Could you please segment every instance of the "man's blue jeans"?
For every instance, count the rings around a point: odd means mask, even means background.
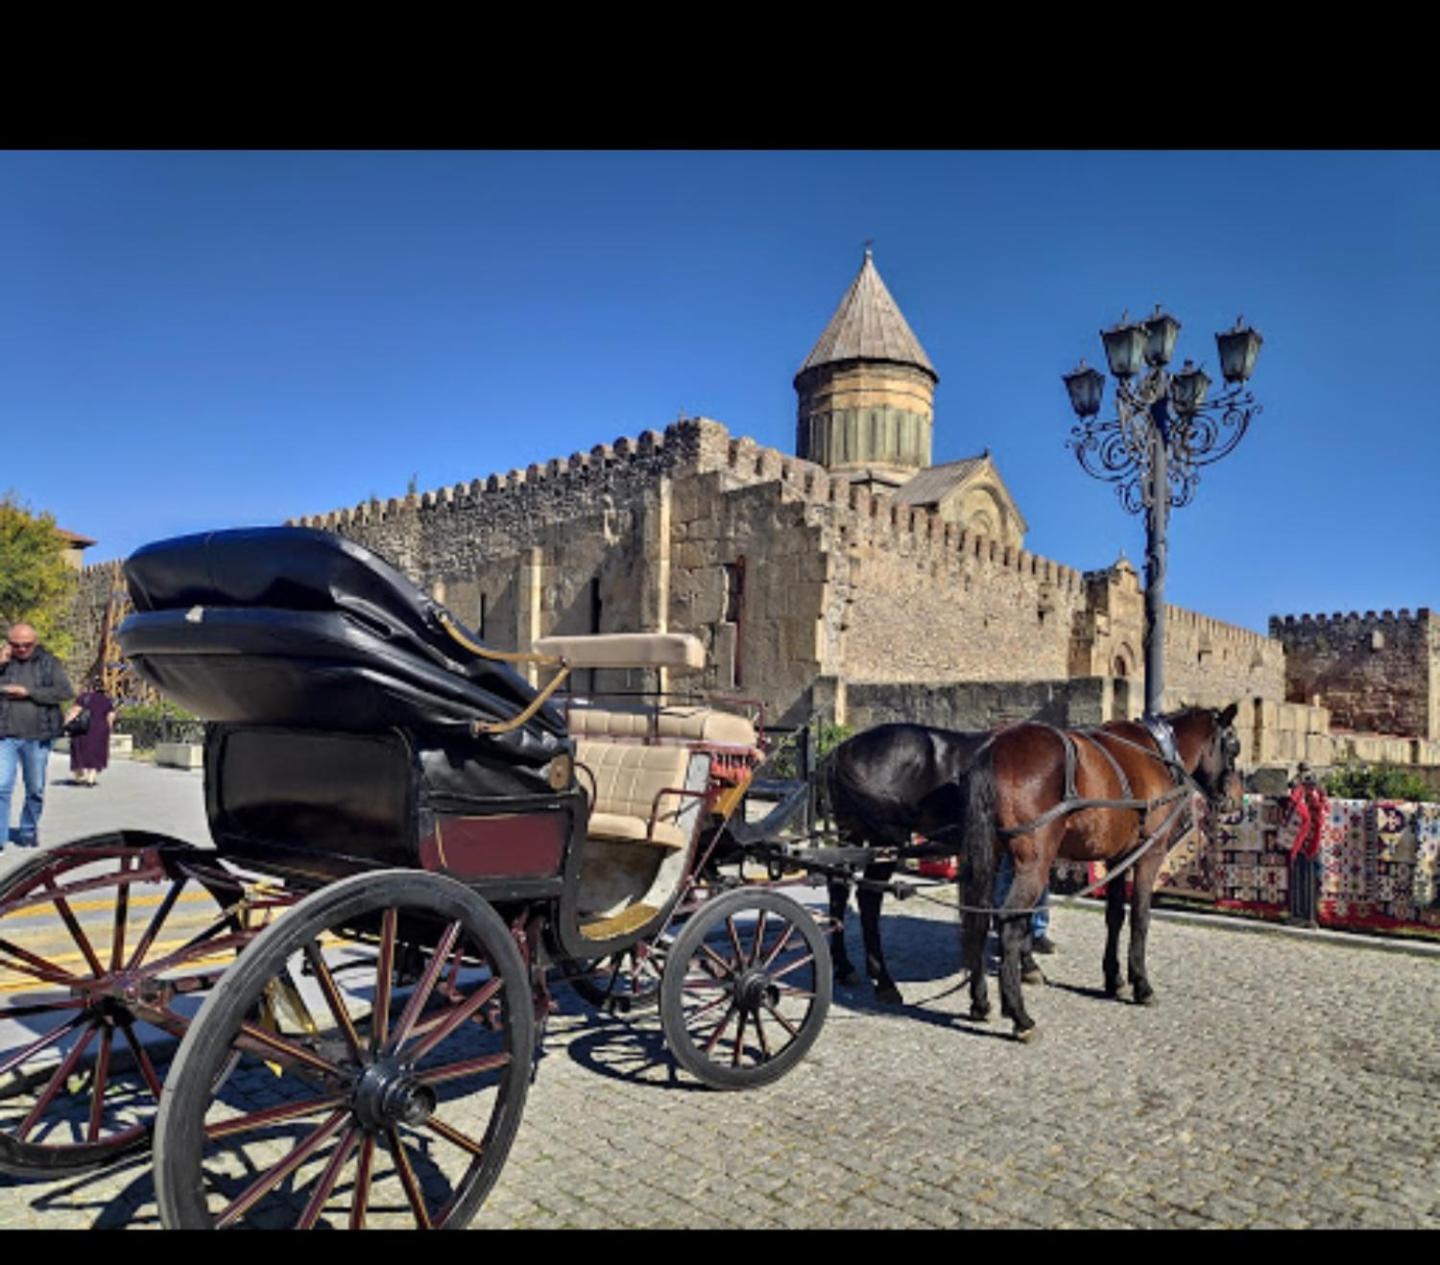
[[[23,777],[25,791],[16,841],[22,846],[37,846],[39,822],[43,807],[48,758],[52,744],[52,740],[36,740],[5,737],[0,739],[0,827],[0,846],[9,838],[12,794],[18,771]]]

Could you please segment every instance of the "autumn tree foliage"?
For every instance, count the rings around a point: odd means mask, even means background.
[[[41,642],[62,657],[69,649],[69,636],[63,625],[74,594],[76,575],[64,558],[65,542],[56,529],[55,517],[47,512],[35,513],[11,491],[0,497],[0,630],[19,620],[34,626]]]

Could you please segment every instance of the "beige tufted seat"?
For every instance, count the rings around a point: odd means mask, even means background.
[[[669,793],[685,786],[691,754],[684,746],[609,742],[579,736],[576,730],[577,762],[593,776],[594,799],[587,830],[589,838],[646,843],[678,849],[688,846],[689,834],[679,821],[686,807],[694,803],[694,797]],[[580,782],[589,791],[589,779],[582,772]]]

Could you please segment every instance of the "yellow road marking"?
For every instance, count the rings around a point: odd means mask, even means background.
[[[20,977],[17,983],[0,983],[0,994],[59,988],[63,986],[24,975],[17,971],[0,968],[0,980],[10,977]],[[219,954],[186,960],[168,969],[177,969],[233,962],[239,950],[229,950]],[[77,951],[47,958],[48,962],[63,969],[78,965],[88,972],[88,966],[82,954]],[[152,960],[180,948],[186,943],[184,938],[152,945],[148,957]],[[352,943],[337,936],[325,935],[320,938],[321,948],[332,948]],[[34,945],[21,946],[32,952],[37,951]],[[82,972],[79,978],[89,978]],[[101,951],[100,955],[104,961],[105,954]]]
[[[5,915],[5,919],[31,917],[46,913],[46,905],[53,905],[54,896],[64,897],[63,890],[57,893],[40,891],[32,894],[43,898],[30,905],[23,906]],[[72,900],[67,901],[70,910],[80,912],[91,912],[101,910],[113,910],[116,902],[112,899]],[[198,890],[187,894],[183,893],[175,900],[177,905],[206,902],[218,909],[214,899],[208,892]],[[160,895],[148,896],[132,894],[128,902],[130,909],[159,906],[166,897]],[[5,925],[4,919],[0,919],[0,928]]]

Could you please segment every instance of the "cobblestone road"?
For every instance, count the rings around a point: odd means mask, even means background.
[[[1062,951],[1044,962],[1049,982],[1030,991],[1041,1039],[1024,1047],[1007,1039],[1009,1023],[980,1026],[963,1019],[953,913],[915,900],[887,907],[886,942],[907,1003],[900,1011],[877,1008],[866,989],[840,989],[818,1044],[797,1070],[768,1089],[730,1094],[703,1089],[672,1070],[656,1017],[628,1024],[598,1021],[560,984],[543,1060],[508,1165],[476,1223],[479,1227],[1205,1227],[1440,1228],[1440,959],[1376,950],[1354,940],[1232,930],[1191,920],[1162,920],[1152,928],[1150,960],[1159,1003],[1145,1009],[1099,997],[1103,918],[1091,907],[1060,907],[1052,927]],[[148,1165],[137,1162],[103,1174],[54,1182],[0,1181],[0,1227],[154,1227],[157,1219]]]

